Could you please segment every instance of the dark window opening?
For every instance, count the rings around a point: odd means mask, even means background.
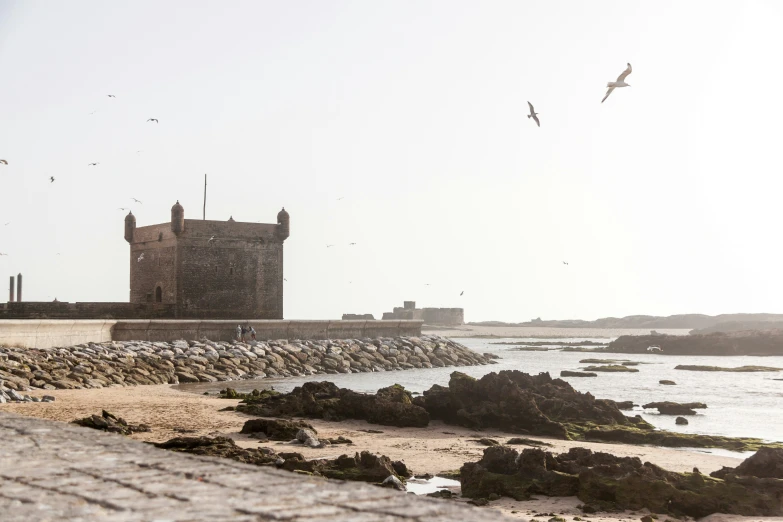
[[[159,303],[163,302],[162,301],[162,288],[159,286],[158,286],[155,291],[155,301]]]
[[[215,266],[215,273],[217,276],[218,272],[218,268],[219,267]]]
[[[230,275],[233,275],[234,271],[234,269],[232,266],[230,269]]]

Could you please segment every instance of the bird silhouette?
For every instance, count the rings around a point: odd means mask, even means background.
[[[106,95],[111,98],[116,98],[116,96],[111,94],[108,94],[110,95]]]
[[[529,118],[533,118],[536,123],[539,128],[540,126],[540,122],[538,118],[538,113],[535,112],[534,109],[533,105],[528,101],[529,108],[531,113],[526,116]]]
[[[344,197],[340,197],[336,199],[339,200],[337,201],[344,199]]]
[[[351,246],[355,246],[357,244],[354,242],[348,244]]]
[[[5,160],[4,159],[0,159],[0,164],[8,165],[8,162]]]
[[[5,253],[0,253],[0,256],[7,256],[7,254]]]
[[[632,72],[632,68],[630,63],[627,63],[627,68],[620,74],[615,82],[607,82],[607,91],[604,97],[601,102],[602,103],[608,98],[615,88],[625,87],[630,85],[625,82],[625,78]]]
[[[464,293],[464,292],[463,290],[460,294],[461,297]]]
[[[563,260],[563,264],[567,266],[568,265],[570,264],[568,263],[564,261]]]
[[[50,183],[52,183],[56,180],[55,179],[52,175],[50,178]]]
[[[137,199],[132,197],[131,199],[135,202],[141,204],[143,203],[141,201]]]
[[[128,210],[127,208],[123,207],[119,207],[118,209],[122,211]]]
[[[88,166],[96,166],[100,164],[101,163],[96,162],[88,164]]]
[[[152,122],[159,123],[157,119],[153,118],[151,118],[146,121],[148,122]]]
[[[208,243],[209,243],[216,239],[217,238],[213,235],[209,238]]]
[[[138,257],[137,261],[139,262],[144,259],[144,253],[140,253],[142,254]]]
[[[330,248],[334,246],[335,245],[329,245],[329,244],[325,246],[328,248]]]

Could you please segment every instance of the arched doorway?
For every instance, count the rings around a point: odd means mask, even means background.
[[[163,302],[162,301],[162,288],[159,286],[157,286],[155,292],[155,301],[159,303]]]

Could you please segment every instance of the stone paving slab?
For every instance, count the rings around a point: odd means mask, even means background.
[[[442,500],[420,497],[361,483],[330,481],[266,467],[258,467],[224,459],[195,456],[163,450],[128,438],[68,424],[0,413],[0,518],[3,522],[30,521],[218,521],[363,522],[484,521],[509,520],[499,513]]]

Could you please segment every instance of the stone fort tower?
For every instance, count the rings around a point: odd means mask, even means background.
[[[283,209],[278,213],[277,224],[264,224],[236,222],[231,218],[227,221],[185,219],[183,207],[178,202],[171,208],[171,222],[137,228],[135,216],[130,212],[125,219],[125,238],[130,245],[130,303],[154,303],[166,308],[172,308],[175,318],[252,319],[283,319],[283,243],[289,235],[289,214]]]

